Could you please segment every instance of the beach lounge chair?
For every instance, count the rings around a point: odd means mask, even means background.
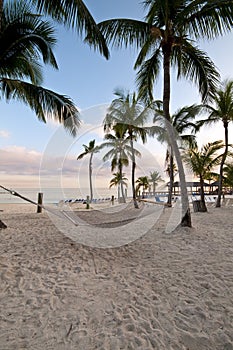
[[[157,202],[163,203],[165,202],[161,200],[159,196],[155,196],[156,203]]]

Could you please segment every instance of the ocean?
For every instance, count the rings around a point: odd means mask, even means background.
[[[89,189],[65,188],[45,188],[41,189],[31,188],[8,188],[13,191],[14,191],[23,196],[33,201],[37,202],[38,194],[39,192],[43,193],[43,203],[45,204],[58,203],[62,200],[73,199],[86,199],[86,196],[89,195]],[[111,198],[114,194],[115,198],[117,196],[117,192],[116,188],[112,189],[98,188],[93,190],[94,198],[99,199]],[[26,203],[23,199],[13,195],[6,191],[0,188],[0,203]]]

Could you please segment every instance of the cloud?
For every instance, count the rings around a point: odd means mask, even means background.
[[[72,148],[65,148],[63,154],[59,154],[55,151],[51,153],[45,149],[43,153],[35,150],[17,146],[9,146],[4,148],[0,149],[0,158],[1,156],[0,168],[1,180],[8,183],[11,188],[11,183],[15,183],[18,187],[22,185],[24,187],[28,184],[29,188],[31,183],[39,183],[44,187],[60,187],[61,185],[67,187],[73,187],[86,188],[89,186],[89,155],[78,161],[77,160],[77,151],[74,155]],[[162,150],[158,150],[153,141],[148,142],[147,146],[138,144],[134,145],[140,150],[142,157],[137,159],[136,177],[140,176],[149,175],[150,171],[158,170],[163,177],[163,170],[164,159]],[[103,156],[107,149],[93,155],[93,185],[96,187],[108,187],[110,179],[112,178],[111,167],[111,160],[103,162]],[[130,182],[131,174],[131,165],[123,169]],[[55,143],[57,145],[56,149],[58,149],[59,144]]]
[[[18,175],[27,174],[33,175],[38,174],[39,167],[41,155],[40,153],[33,150],[29,150],[24,147],[14,146],[10,146],[0,150],[0,156],[1,160],[0,165],[0,170],[1,174],[16,174]]]
[[[0,138],[9,138],[10,136],[10,132],[9,132],[6,130],[0,130]]]
[[[77,133],[77,138],[80,139],[85,138],[88,136],[89,139],[94,139],[96,136],[102,139],[103,139],[104,135],[103,125],[99,123],[100,124],[96,124],[86,123],[82,120],[82,123],[80,128]]]

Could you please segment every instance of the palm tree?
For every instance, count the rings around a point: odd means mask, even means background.
[[[100,152],[98,151],[100,150],[99,146],[95,146],[95,140],[91,140],[88,146],[83,144],[84,150],[84,152],[80,154],[77,158],[77,160],[79,160],[83,159],[86,155],[90,155],[89,162],[89,178],[90,196],[90,202],[94,201],[93,200],[93,194],[92,177],[92,162],[94,153]]]
[[[131,94],[127,92],[127,93],[121,90],[115,90],[115,94],[117,98],[113,100],[108,110],[108,112],[104,120],[104,128],[106,132],[117,125],[121,126],[124,130],[124,132],[128,134],[130,142],[132,159],[132,169],[131,182],[133,198],[135,208],[138,208],[138,206],[136,198],[135,179],[136,162],[134,148],[134,141],[140,138],[144,144],[146,142],[147,130],[144,125],[148,118],[151,113],[151,109],[144,106],[137,97],[135,93]]]
[[[129,160],[136,156],[140,156],[140,152],[133,147],[133,151],[130,138],[125,136],[125,129],[119,124],[113,126],[113,131],[115,132],[115,136],[110,133],[106,134],[104,138],[108,140],[102,144],[101,147],[110,147],[110,150],[104,155],[103,160],[105,161],[112,158],[111,165],[111,169],[112,171],[117,167],[120,173],[122,173],[123,166],[128,166]],[[121,184],[121,189],[123,201],[125,201],[124,191],[123,188],[123,184]]]
[[[122,188],[122,186],[128,187],[127,186],[127,182],[125,181],[129,180],[125,177],[125,173],[115,172],[117,173],[113,173],[114,177],[110,180],[110,184],[109,188],[115,187],[114,186],[118,188],[118,202],[120,199],[120,188]]]
[[[26,4],[22,2],[7,3],[4,7],[1,18],[0,45],[0,91],[3,97],[8,101],[12,99],[16,99],[28,105],[36,114],[39,119],[44,122],[50,118],[62,123],[74,136],[80,124],[78,111],[71,99],[65,96],[44,88],[40,85],[42,81],[41,60],[45,64],[49,64],[58,70],[58,67],[52,49],[56,41],[54,37],[54,31],[50,24],[30,12],[30,7]]]
[[[156,187],[158,184],[158,182],[164,182],[164,181],[158,171],[152,171],[154,172],[150,172],[149,182],[151,182],[153,186],[153,195],[155,195]]]
[[[145,190],[147,190],[149,187],[149,180],[147,176],[143,176],[139,177],[136,181],[137,185],[136,188],[136,192],[138,192],[140,188],[141,187],[142,187],[142,191],[144,194]]]
[[[182,161],[176,139],[175,131],[172,127],[170,118],[171,66],[177,66],[177,78],[183,77],[189,79],[197,84],[203,100],[213,96],[219,79],[219,75],[216,70],[214,64],[205,53],[195,46],[195,41],[205,37],[212,39],[224,34],[232,29],[232,22],[233,4],[232,0],[216,0],[211,2],[204,0],[160,0],[156,1],[152,0],[143,0],[144,8],[148,10],[144,21],[129,19],[112,19],[99,23],[99,27],[103,33],[108,43],[118,48],[125,46],[133,45],[140,49],[135,65],[135,69],[139,68],[137,76],[137,82],[139,90],[139,96],[149,101],[153,101],[153,89],[154,83],[160,72],[160,67],[163,66],[163,110],[166,121],[170,142],[174,152],[178,166],[181,185],[182,205],[182,214],[181,225],[186,226],[191,226],[191,216],[189,207],[187,190],[184,171]]]
[[[230,187],[231,191],[233,190],[233,163],[230,163],[226,164],[226,165],[223,170],[224,172],[224,185],[228,187]]]
[[[49,64],[56,69],[59,69],[52,50],[55,43],[54,31],[50,24],[31,12],[30,7],[23,2],[12,2],[6,3],[3,7],[3,1],[0,1],[0,92],[3,98],[7,100],[16,99],[28,105],[36,114],[39,119],[44,122],[50,118],[62,123],[74,136],[80,123],[78,111],[74,104],[69,97],[65,96],[44,88],[40,85],[42,82],[42,77],[41,62],[45,64]],[[0,227],[5,227],[5,224],[0,221]]]
[[[179,109],[170,117],[172,126],[174,130],[177,134],[177,141],[180,147],[195,147],[197,146],[195,134],[199,129],[199,126],[195,123],[195,119],[202,109],[202,105],[193,104],[189,106],[185,106]],[[161,101],[156,101],[155,106],[155,115],[153,121],[154,123],[159,124],[159,134],[155,128],[155,134],[158,133],[158,137],[157,137],[160,142],[166,142],[168,146],[166,153],[166,157],[165,162],[170,165],[167,168],[170,181],[169,182],[169,187],[167,204],[170,206],[172,205],[172,195],[174,180],[174,173],[175,169],[174,158],[174,154],[167,131],[166,125],[166,121],[163,114],[162,103]],[[154,135],[154,129],[152,126],[151,131]]]
[[[193,172],[195,176],[199,177],[200,182],[200,186],[201,206],[203,211],[208,211],[205,204],[204,187],[204,180],[209,177],[210,174],[214,167],[216,167],[220,163],[222,155],[218,153],[222,148],[224,146],[222,141],[217,141],[210,143],[208,143],[202,147],[200,152],[197,147],[191,148],[185,152],[183,158],[186,164]]]
[[[88,36],[88,42],[94,49],[98,49],[100,53],[104,55],[107,59],[109,56],[109,52],[102,34],[99,29],[94,20],[94,19],[85,4],[82,0],[62,0],[64,1],[56,0],[27,0],[23,2],[32,6],[39,14],[43,14],[47,17],[48,15],[53,18],[54,21],[67,27],[76,30],[79,35],[83,35]],[[1,15],[3,11],[4,0],[0,0],[0,33],[1,31],[1,25],[2,19]]]
[[[215,95],[214,102],[213,100],[215,106],[206,104],[205,107],[209,113],[208,119],[200,121],[200,125],[207,124],[212,124],[216,123],[220,121],[223,123],[225,139],[225,148],[220,165],[219,176],[218,196],[216,203],[216,207],[221,207],[221,199],[223,183],[223,171],[225,162],[227,157],[229,146],[229,136],[228,127],[230,122],[233,122],[233,80],[227,81],[227,80],[222,83],[220,88],[217,91]]]

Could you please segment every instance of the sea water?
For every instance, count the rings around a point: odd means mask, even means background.
[[[90,194],[89,188],[82,189],[74,188],[45,188],[41,189],[35,188],[8,188],[12,191],[16,192],[20,195],[24,197],[33,201],[37,202],[39,192],[43,193],[43,203],[47,204],[52,203],[59,203],[59,201],[73,199],[71,200],[80,199],[86,199],[86,196]],[[11,194],[3,189],[0,188],[0,203],[25,203],[25,201],[19,197]],[[97,188],[93,190],[93,198],[99,199],[103,199],[110,198],[114,195],[116,198],[116,189]]]

